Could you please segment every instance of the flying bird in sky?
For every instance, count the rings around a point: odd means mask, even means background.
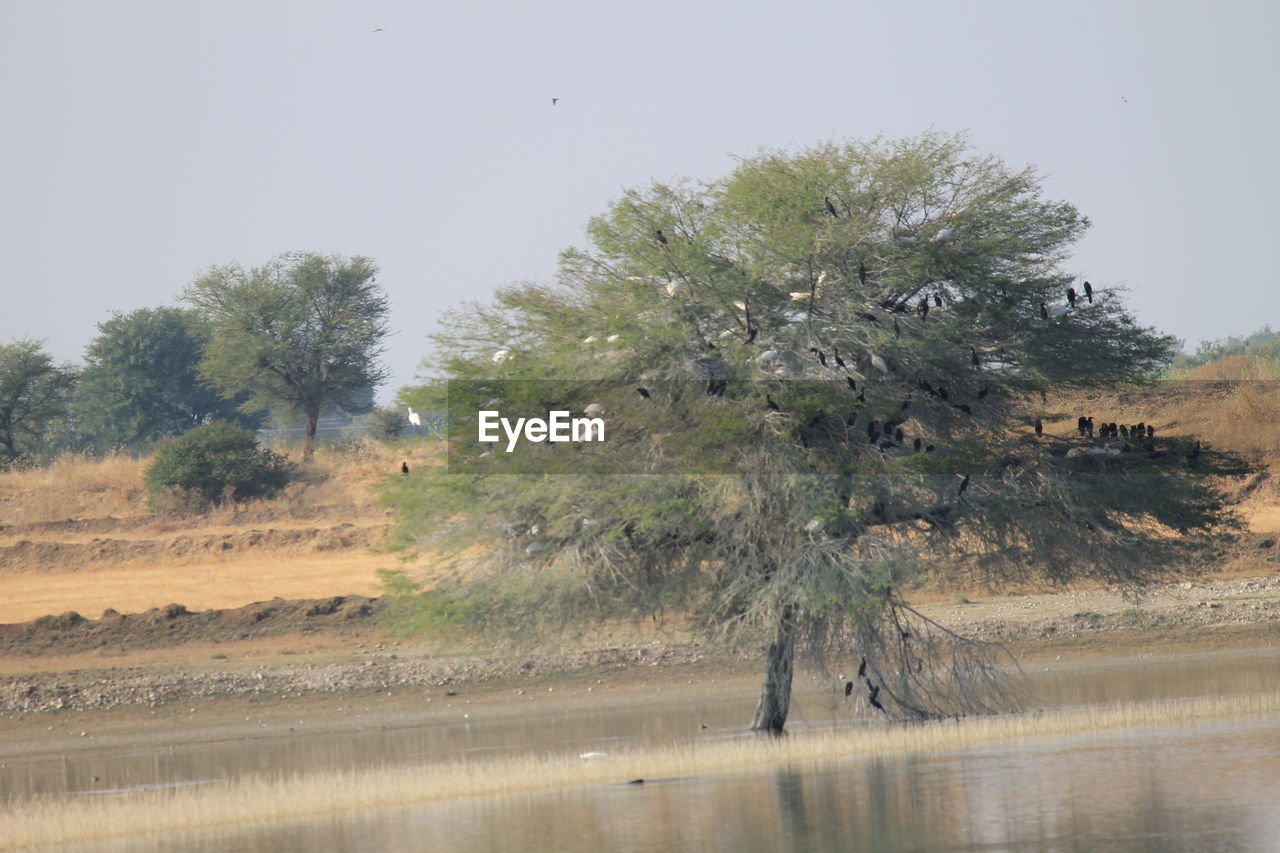
[[[558,102],[558,98],[554,97],[551,100],[553,106],[555,106]]]
[[[386,31],[385,28],[379,27],[372,30],[371,33],[383,32]]]

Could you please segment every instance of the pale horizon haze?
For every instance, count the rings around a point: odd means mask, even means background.
[[[57,359],[76,363],[110,313],[173,304],[201,270],[235,261],[250,267],[293,249],[371,257],[392,306],[382,403],[413,380],[440,314],[511,282],[552,280],[560,250],[584,243],[583,225],[629,187],[682,178],[715,179],[761,147],[795,149],[834,139],[967,132],[973,147],[1043,172],[1048,196],[1074,203],[1093,223],[1065,269],[1102,287],[1123,287],[1139,321],[1195,344],[1280,323],[1280,291],[1263,261],[1276,236],[1278,7],[1264,2],[762,2],[530,3],[288,2],[92,2],[0,0],[0,289],[0,344],[26,337],[43,340]]]

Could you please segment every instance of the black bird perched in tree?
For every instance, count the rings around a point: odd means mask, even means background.
[[[1154,438],[1155,430],[1154,426],[1148,425],[1146,428],[1146,434],[1149,439]]]
[[[852,391],[856,391],[857,389],[856,382],[852,377],[846,376],[846,381]]]
[[[930,394],[934,394],[935,392],[933,388],[929,382],[925,380],[918,380],[918,384],[921,389],[925,392]]]
[[[844,693],[845,697],[849,697],[851,695],[854,685],[853,681],[846,682]]]
[[[853,412],[846,418],[845,422],[847,427],[852,428],[856,422],[857,413]]]
[[[836,364],[842,369],[847,368],[846,364],[843,360],[838,354],[838,351],[833,348],[833,357]]]
[[[1067,296],[1070,307],[1074,307],[1076,303],[1077,297],[1076,291],[1072,287],[1068,287],[1067,292]]]
[[[860,391],[858,397],[854,400],[859,403],[865,403],[865,388]]]
[[[965,414],[972,415],[972,411],[971,407],[967,404],[962,403],[960,404],[953,404],[954,408],[965,413]]]
[[[957,497],[961,496],[965,491],[968,487],[970,481],[970,477],[967,473],[963,478],[957,493]]]
[[[929,309],[929,305],[927,296],[921,299],[917,307],[917,312],[922,320],[926,320]]]
[[[748,325],[747,332],[746,344],[750,345],[754,343],[754,342],[758,333],[758,328]]]
[[[1083,416],[1078,416],[1077,428],[1081,437],[1085,437],[1088,427],[1087,419]]]
[[[862,657],[859,668],[857,674],[858,677],[862,677],[865,676],[866,669],[867,665],[867,661],[865,657]]]
[[[937,396],[944,401],[948,401],[948,392],[945,386],[939,386],[936,392]]]
[[[935,445],[930,444],[925,447],[925,453],[931,453],[936,451]]]
[[[934,294],[935,307],[939,308],[943,307],[943,298],[940,292]]]
[[[896,317],[893,322],[893,326],[895,337],[900,337],[901,332],[899,323]]]
[[[867,430],[867,436],[870,441],[874,442],[878,436],[880,427],[878,420],[873,420],[868,423]]]
[[[975,367],[980,367],[980,359],[978,355],[975,347],[971,346],[971,365]]]
[[[910,405],[911,401],[911,397],[909,397],[903,401],[900,407],[900,409],[904,411],[908,409]]]
[[[1087,298],[1090,303],[1094,302],[1093,301],[1093,288],[1090,282],[1086,280],[1083,285],[1084,291]]]
[[[830,198],[824,195],[824,203],[827,213],[833,217],[839,217],[836,209]]]
[[[1036,436],[1041,436],[1043,433],[1043,426],[1041,418],[1036,418],[1034,426]]]
[[[865,286],[867,279],[867,269],[866,271],[865,263],[860,261],[858,273],[860,284]]]
[[[920,452],[922,447],[922,441],[920,437],[916,437],[913,443],[913,447],[915,452]]]
[[[1039,306],[1040,310],[1040,314],[1045,321],[1049,320],[1049,315],[1047,307],[1042,301]]]
[[[810,352],[815,354],[817,358],[823,367],[827,367],[827,360],[824,352],[814,347],[810,347]]]
[[[878,323],[879,321],[875,315],[868,312],[860,312],[859,316],[869,321],[874,323]]]
[[[407,461],[402,461],[401,471],[403,475],[407,475],[410,473],[409,468]]]
[[[650,392],[646,388],[642,387],[637,387],[637,392],[642,398],[647,399],[651,398]]]
[[[895,432],[894,437],[896,442],[902,443],[904,439],[904,433],[902,429],[898,428]]]
[[[1194,448],[1188,455],[1188,461],[1196,461],[1201,455],[1202,451],[1202,446],[1200,440],[1197,440]]]
[[[776,402],[766,393],[766,405],[767,409],[775,412],[779,412],[780,408]]]
[[[664,246],[668,245],[668,239],[663,233],[661,229],[657,229],[655,232],[656,237],[659,243]]]
[[[869,679],[865,679],[869,689],[869,702],[871,705],[879,710],[884,711],[884,708],[878,700],[879,687],[872,684]]]

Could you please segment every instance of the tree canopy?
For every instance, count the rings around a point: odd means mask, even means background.
[[[369,409],[372,390],[388,376],[379,360],[387,327],[388,302],[376,280],[377,266],[369,259],[357,256],[347,259],[310,253],[281,255],[263,266],[247,270],[235,263],[209,269],[186,290],[186,299],[207,316],[212,329],[200,372],[226,395],[248,394],[243,411],[274,411],[306,417],[304,456],[311,455],[318,421],[323,412],[336,408],[355,414]]]
[[[0,346],[0,465],[11,464],[39,446],[54,423],[61,420],[66,413],[70,391],[74,387],[76,376],[73,368],[56,364],[40,342],[28,339],[22,339]]]
[[[73,404],[77,428],[99,448],[123,447],[140,448],[164,437],[177,435],[208,421],[233,419],[255,428],[260,419],[237,415],[236,409],[245,399],[229,401],[200,381],[198,366],[210,334],[209,326],[197,312],[168,307],[118,313],[99,325],[99,335],[86,347],[85,362]]]
[[[1045,198],[1039,175],[971,149],[963,137],[930,133],[914,139],[824,144],[798,153],[767,151],[745,158],[722,180],[631,189],[588,225],[589,248],[564,251],[557,284],[508,286],[490,306],[470,305],[448,316],[427,365],[449,386],[450,474],[393,483],[404,543],[440,549],[453,573],[419,596],[420,607],[466,632],[579,628],[601,621],[674,611],[714,641],[764,643],[766,673],[753,728],[780,733],[788,712],[793,661],[799,653],[847,658],[871,707],[915,718],[994,708],[1002,695],[996,647],[958,637],[912,609],[903,589],[932,566],[966,564],[991,579],[1092,577],[1131,585],[1174,563],[1189,540],[1168,532],[1206,530],[1228,519],[1221,505],[1177,446],[1037,436],[1042,391],[1143,380],[1164,369],[1175,341],[1135,322],[1113,287],[1076,282],[1059,267],[1089,223],[1071,204]],[[600,404],[611,435],[597,447],[536,445],[510,454],[475,441],[476,407],[582,410]],[[436,382],[403,396],[424,407],[443,386]]]

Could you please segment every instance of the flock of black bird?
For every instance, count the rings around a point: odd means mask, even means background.
[[[880,691],[880,687],[874,684],[869,677],[866,676],[867,660],[863,656],[856,676],[864,681],[868,689],[868,701],[871,706],[882,712],[887,713],[881,702],[877,699]],[[855,681],[847,681],[844,688],[844,694],[846,698],[851,695],[855,686]]]
[[[1141,422],[1131,425],[1119,424],[1112,422],[1095,427],[1093,416],[1079,416],[1077,423],[1077,431],[1081,437],[1094,438],[1096,433],[1099,438],[1150,439],[1155,438],[1155,427]]]

